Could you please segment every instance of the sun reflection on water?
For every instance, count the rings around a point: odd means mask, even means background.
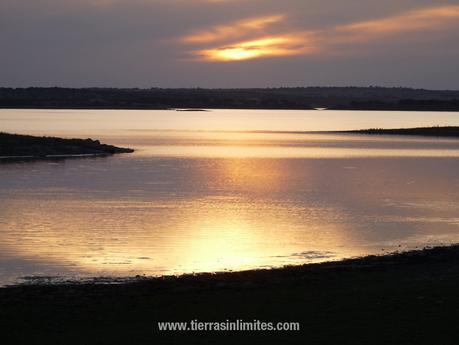
[[[207,177],[207,194],[212,190],[227,189],[214,195],[203,195],[197,190],[189,196],[162,199],[152,197],[149,190],[131,191],[131,197],[117,200],[109,195],[93,194],[92,198],[86,199],[74,192],[55,191],[47,196],[43,195],[40,201],[21,196],[9,201],[5,210],[3,225],[9,231],[2,235],[8,245],[1,248],[3,252],[37,261],[41,260],[88,274],[104,274],[127,275],[136,273],[155,274],[248,269],[246,268],[277,266],[308,261],[321,261],[328,256],[306,259],[298,254],[306,251],[329,252],[331,245],[337,250],[332,257],[337,258],[359,254],[360,250],[344,249],[344,244],[349,244],[352,239],[344,224],[330,222],[330,214],[335,219],[345,219],[343,211],[328,205],[298,205],[287,200],[283,201],[268,199],[266,194],[280,192],[285,188],[289,173],[265,162],[236,159],[225,159],[217,162]]]
[[[457,159],[459,152],[458,141],[423,138],[373,137],[329,134],[169,131],[159,132],[131,132],[113,139],[139,149],[135,154],[111,158],[27,163],[5,164],[0,167],[0,284],[13,277],[40,274],[131,276],[137,274],[157,275],[208,271],[237,270],[321,261],[380,252],[382,247],[398,249],[399,245],[430,244],[432,240],[452,241],[458,238],[459,185]]]

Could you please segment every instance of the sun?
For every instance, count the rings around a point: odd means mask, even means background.
[[[241,48],[228,48],[224,49],[218,50],[213,53],[215,59],[222,61],[237,61],[251,59],[256,58],[260,56],[261,52],[257,50]]]
[[[204,50],[195,52],[201,60],[208,61],[221,61],[225,62],[234,61],[239,61],[259,58],[276,57],[288,56],[304,54],[307,52],[312,53],[315,49],[314,43],[312,39],[306,35],[302,34],[290,34],[292,35],[280,36],[266,37],[255,40],[241,42],[213,49]]]

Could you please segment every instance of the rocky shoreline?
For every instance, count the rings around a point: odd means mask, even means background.
[[[164,344],[182,342],[189,344],[215,343],[222,344],[248,343],[257,344],[302,344],[306,343],[317,344],[452,344],[458,341],[457,314],[459,307],[459,245],[379,256],[373,256],[342,261],[277,269],[153,278],[139,278],[130,282],[113,284],[95,283],[44,285],[20,285],[0,289],[0,329],[7,344],[63,343],[68,344],[142,344],[157,343]],[[299,332],[222,332],[158,331],[158,321],[223,321],[236,319],[278,322],[298,322],[302,326]]]

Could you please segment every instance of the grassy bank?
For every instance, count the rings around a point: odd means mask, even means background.
[[[0,312],[2,343],[7,344],[170,344],[176,343],[193,344],[244,344],[248,343],[277,344],[457,344],[459,340],[457,321],[459,306],[459,246],[454,246],[380,257],[370,257],[335,263],[309,265],[281,269],[149,279],[117,285],[83,284],[19,286],[0,289]],[[240,319],[270,321],[293,321],[301,323],[301,332],[250,332],[242,333],[158,332],[157,321],[188,321],[196,319],[203,321],[220,321]]]
[[[459,127],[451,126],[445,126],[443,127],[437,126],[433,127],[427,127],[395,129],[382,129],[378,128],[361,130],[345,131],[344,133],[368,134],[379,135],[405,135],[418,136],[441,137],[459,137]]]
[[[110,155],[120,153],[129,153],[134,151],[127,148],[122,148],[110,145],[102,144],[97,140],[87,139],[67,139],[52,137],[39,137],[35,136],[0,133],[0,157],[22,157],[39,158],[57,156],[88,155]]]

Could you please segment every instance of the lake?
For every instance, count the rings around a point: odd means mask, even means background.
[[[417,137],[357,135],[313,132],[373,128],[402,128],[438,125],[459,125],[459,113],[247,110],[215,110],[200,112],[113,110],[0,110],[0,132],[100,139],[107,143],[134,148],[137,152],[112,157],[0,163],[0,285],[23,281],[31,276],[74,277],[157,275],[262,268],[338,259],[459,242],[459,140]]]

